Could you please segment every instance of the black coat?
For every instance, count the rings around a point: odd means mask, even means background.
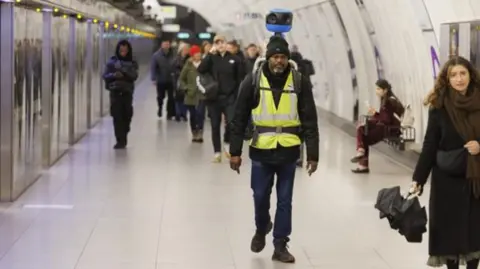
[[[220,99],[230,98],[234,98],[237,94],[239,86],[244,76],[244,65],[240,59],[240,58],[227,52],[222,56],[219,54],[208,54],[202,61],[197,70],[200,74],[204,74],[209,73],[214,77],[218,84],[219,90],[218,94]]]
[[[136,61],[121,60],[116,56],[112,56],[109,60],[106,65],[104,70],[103,77],[106,85],[106,89],[112,92],[124,92],[133,93],[135,86],[135,82],[138,77],[138,65]],[[122,74],[119,76],[115,75],[117,74]]]
[[[431,187],[429,207],[429,255],[434,256],[460,255],[480,251],[480,200],[473,197],[472,186],[466,178],[466,168],[463,175],[453,175],[437,167],[437,151],[450,151],[463,148],[466,143],[456,130],[445,109],[432,109],[429,114],[428,124],[421,154],[412,178],[421,185],[425,184],[431,171]]]

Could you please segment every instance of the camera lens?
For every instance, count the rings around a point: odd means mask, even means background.
[[[276,24],[277,22],[277,18],[275,14],[272,14],[268,15],[266,19],[268,24]]]

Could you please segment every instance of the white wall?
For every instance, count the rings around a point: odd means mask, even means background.
[[[374,83],[379,76],[383,76],[392,83],[395,94],[406,104],[411,104],[415,115],[418,142],[422,141],[425,128],[427,111],[422,104],[425,95],[433,87],[434,73],[439,67],[432,59],[432,50],[438,54],[439,29],[441,23],[454,21],[480,19],[480,1],[476,0],[343,0],[326,1],[312,0],[306,1],[265,0],[252,3],[249,7],[250,11],[264,12],[273,7],[294,9],[294,23],[292,31],[288,36],[289,43],[298,45],[305,57],[313,60],[317,72],[313,78],[314,88],[317,105],[347,120],[353,120],[353,108],[358,94],[360,114],[365,113],[365,101],[374,104],[378,103],[374,94]],[[242,26],[230,30],[231,35],[243,40],[244,44],[251,42],[259,43],[270,35],[264,29],[263,19],[249,22],[241,22]],[[346,30],[346,38],[343,33],[339,18],[331,2],[335,2]],[[348,49],[353,53],[354,69],[348,59]],[[356,78],[358,86],[357,94],[352,84],[352,77]],[[376,58],[374,46],[379,53]]]

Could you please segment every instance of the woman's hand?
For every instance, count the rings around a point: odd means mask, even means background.
[[[417,181],[412,181],[409,191],[409,193],[413,195],[417,195],[420,196],[423,192],[423,187],[416,182]]]
[[[376,114],[376,110],[372,107],[369,107],[368,111],[368,115],[371,116],[375,115]]]
[[[468,142],[463,146],[468,150],[468,152],[472,155],[476,155],[480,153],[480,145],[478,141],[473,140]]]

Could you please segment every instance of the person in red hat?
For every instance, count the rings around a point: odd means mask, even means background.
[[[202,58],[202,52],[200,46],[195,45],[190,48],[189,54],[191,56],[184,66],[180,74],[179,81],[179,90],[184,92],[184,103],[188,109],[190,125],[192,133],[192,142],[197,143],[203,143],[203,131],[205,112],[205,105],[203,99],[203,94],[198,89],[196,81],[198,74],[197,69],[201,62]]]

